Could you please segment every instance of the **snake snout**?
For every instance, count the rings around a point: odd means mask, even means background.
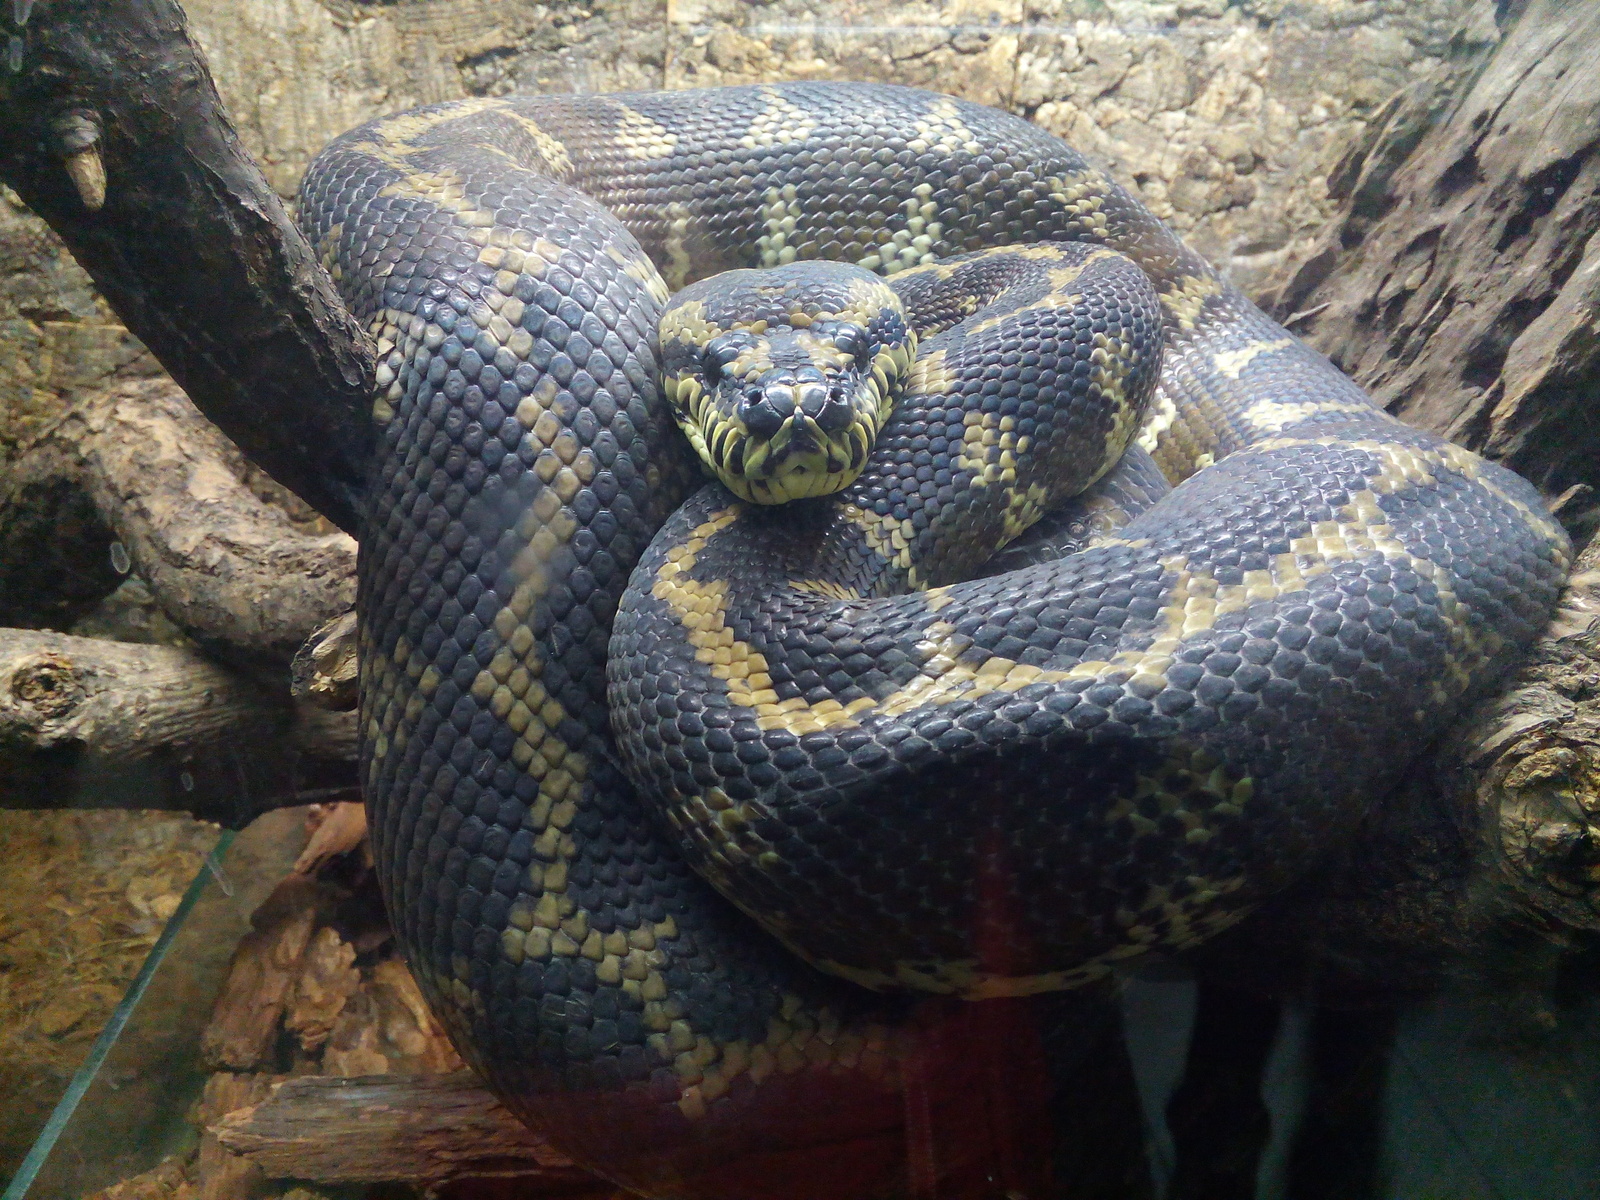
[[[817,425],[824,434],[836,434],[848,428],[856,419],[856,411],[850,400],[847,388],[837,380],[829,380],[821,371],[811,368],[802,368],[796,371],[768,372],[757,383],[744,388],[736,413],[753,436],[772,437],[798,414]]]

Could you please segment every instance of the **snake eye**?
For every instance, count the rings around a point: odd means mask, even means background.
[[[708,386],[714,386],[721,381],[725,368],[733,362],[740,354],[742,347],[735,343],[712,341],[706,348],[702,356],[701,368],[704,379]]]
[[[861,362],[867,361],[871,356],[872,347],[865,331],[857,326],[844,325],[840,327],[831,337],[837,348]]]

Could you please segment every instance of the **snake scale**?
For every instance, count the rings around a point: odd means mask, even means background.
[[[973,1139],[929,1137],[941,1113],[973,1113],[995,1071],[1033,1055],[1025,1034],[963,1036],[964,1022],[1103,975],[1123,957],[1196,944],[1292,878],[1382,795],[1412,755],[1531,641],[1554,606],[1568,547],[1527,483],[1457,447],[1392,421],[1327,362],[1268,319],[1127,193],[1062,142],[1018,117],[932,93],[878,85],[792,84],[671,93],[476,99],[390,116],[340,137],[309,168],[301,219],[349,304],[378,337],[377,449],[359,559],[362,761],[379,881],[416,977],[464,1054],[513,1108],[582,1162],[648,1196],[1045,1195]],[[704,480],[672,404],[704,407],[717,281],[671,330],[706,325],[688,352],[656,330],[671,290],[734,267],[799,271],[813,258],[856,264],[851,304],[760,332],[859,373],[908,374],[922,415],[890,414],[876,445],[824,451],[837,395],[748,341],[718,354],[713,376],[787,369],[776,416],[745,397],[746,425],[798,430],[845,494],[763,510]],[[1007,317],[1065,344],[1059,371],[1021,342],[989,341],[964,253],[999,247],[974,261],[1047,276]],[[1066,517],[1025,526],[1106,468],[1056,451],[1043,405],[1052,392],[1111,401],[1073,435],[1113,454],[1137,432],[1137,449]],[[940,350],[896,357],[874,313],[921,288],[947,311],[921,318]],[[1143,274],[1101,305],[1084,275],[1129,261]],[[1124,355],[1131,342],[1165,343],[1155,367]]]

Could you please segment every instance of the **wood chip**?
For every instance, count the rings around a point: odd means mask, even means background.
[[[328,1040],[322,1066],[329,1074],[350,1077],[398,1072],[447,1073],[465,1068],[430,1010],[404,961],[393,957],[375,964],[359,991],[345,1007]]]
[[[332,928],[322,927],[312,938],[303,956],[293,992],[286,1005],[285,1027],[296,1034],[306,1051],[314,1051],[326,1042],[335,1022],[361,983],[361,973],[353,966],[357,951]]]
[[[265,1065],[292,985],[317,922],[325,890],[313,881],[292,876],[279,885],[252,917],[253,930],[240,941],[201,1044],[203,1060],[210,1066],[246,1070]]]
[[[85,1200],[198,1200],[199,1190],[190,1163],[181,1158],[173,1157],[165,1160],[155,1168],[123,1181],[90,1196]]]

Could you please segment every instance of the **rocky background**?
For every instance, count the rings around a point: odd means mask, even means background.
[[[244,142],[282,195],[292,196],[307,162],[331,137],[370,117],[410,106],[478,94],[699,86],[781,79],[871,79],[929,86],[1026,114],[1106,165],[1205,254],[1254,294],[1307,257],[1335,207],[1328,178],[1387,100],[1475,63],[1497,38],[1494,6],[1482,0],[1035,0],[549,0],[188,0],[185,6]],[[159,370],[117,321],[44,224],[0,193],[0,462],[75,398],[115,377]]]

